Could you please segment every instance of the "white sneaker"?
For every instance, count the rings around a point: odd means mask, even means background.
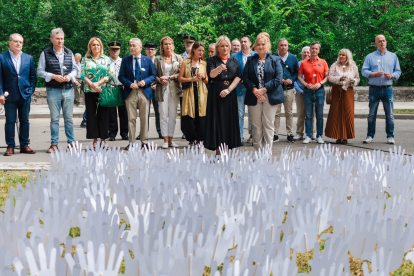
[[[295,140],[302,140],[303,138],[304,137],[298,134],[297,134],[292,138]]]
[[[176,148],[176,147],[180,147],[174,142],[173,142],[168,146]]]
[[[394,138],[390,137],[387,138],[387,143],[390,144],[395,144]]]
[[[168,147],[168,143],[163,143],[162,148],[164,149],[168,149],[169,145]]]
[[[303,140],[303,144],[309,144],[311,142],[311,138],[307,137]]]
[[[362,142],[368,144],[373,142],[373,138],[371,136],[367,136],[365,140]]]
[[[317,139],[317,143],[322,144],[324,144],[324,141],[320,135]]]
[[[316,134],[313,134],[311,137],[311,138],[313,141],[317,140]]]

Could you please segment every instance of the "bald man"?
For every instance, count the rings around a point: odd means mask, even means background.
[[[209,56],[210,57],[214,56],[215,48],[215,43],[213,43],[209,45],[209,50],[208,48]]]
[[[394,81],[398,80],[401,74],[401,69],[397,55],[386,50],[387,42],[384,35],[378,35],[375,39],[376,51],[368,55],[365,60],[362,69],[362,75],[369,79],[369,108],[367,137],[362,143],[372,143],[375,135],[376,127],[376,117],[380,100],[383,104],[386,117],[386,126],[387,144],[395,144],[394,135],[393,97],[393,92],[392,85]]]

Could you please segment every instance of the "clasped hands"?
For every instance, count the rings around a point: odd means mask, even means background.
[[[54,74],[53,76],[52,74],[52,79],[53,79],[59,82],[60,83],[65,82],[69,82],[71,81],[71,77],[68,75],[64,76],[64,77],[60,75]]]
[[[348,79],[347,78],[346,76],[342,76],[340,79],[340,81],[344,81]],[[355,81],[356,80],[352,79],[347,80],[352,84],[355,82]]]
[[[308,83],[307,83],[305,87],[311,90],[319,90],[317,89],[321,88],[321,84],[319,83],[313,84],[315,85]]]
[[[4,95],[0,95],[0,104],[3,105],[5,104],[5,96]]]
[[[285,80],[283,78],[282,83],[284,85],[291,85],[292,83],[293,82],[289,79]]]
[[[145,82],[144,80],[139,81],[141,82],[136,83],[132,83],[130,86],[131,89],[139,89],[140,87],[144,87],[146,83]]]
[[[383,77],[385,74],[385,78],[388,80],[392,79],[392,74],[385,73],[385,72],[380,71],[376,73],[376,77]]]
[[[265,96],[264,98],[265,90],[264,92],[263,88],[257,89],[255,86],[253,89],[253,93],[257,98],[260,101],[266,101]]]

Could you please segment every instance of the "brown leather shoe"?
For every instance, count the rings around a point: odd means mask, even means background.
[[[47,151],[47,153],[51,153],[56,151],[57,149],[58,151],[58,146],[54,144],[52,144]]]
[[[9,146],[4,154],[4,156],[12,156],[14,153],[14,148],[11,148]]]
[[[37,152],[33,149],[32,149],[28,146],[26,147],[24,147],[20,149],[20,153],[23,153],[34,154]]]

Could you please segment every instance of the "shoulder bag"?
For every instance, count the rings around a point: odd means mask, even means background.
[[[100,94],[99,105],[100,105],[104,107],[113,107],[120,106],[124,105],[124,98],[123,91],[122,87],[111,87],[111,85],[108,85],[109,83],[104,87],[102,87],[102,93]],[[112,81],[114,80],[111,77]]]

